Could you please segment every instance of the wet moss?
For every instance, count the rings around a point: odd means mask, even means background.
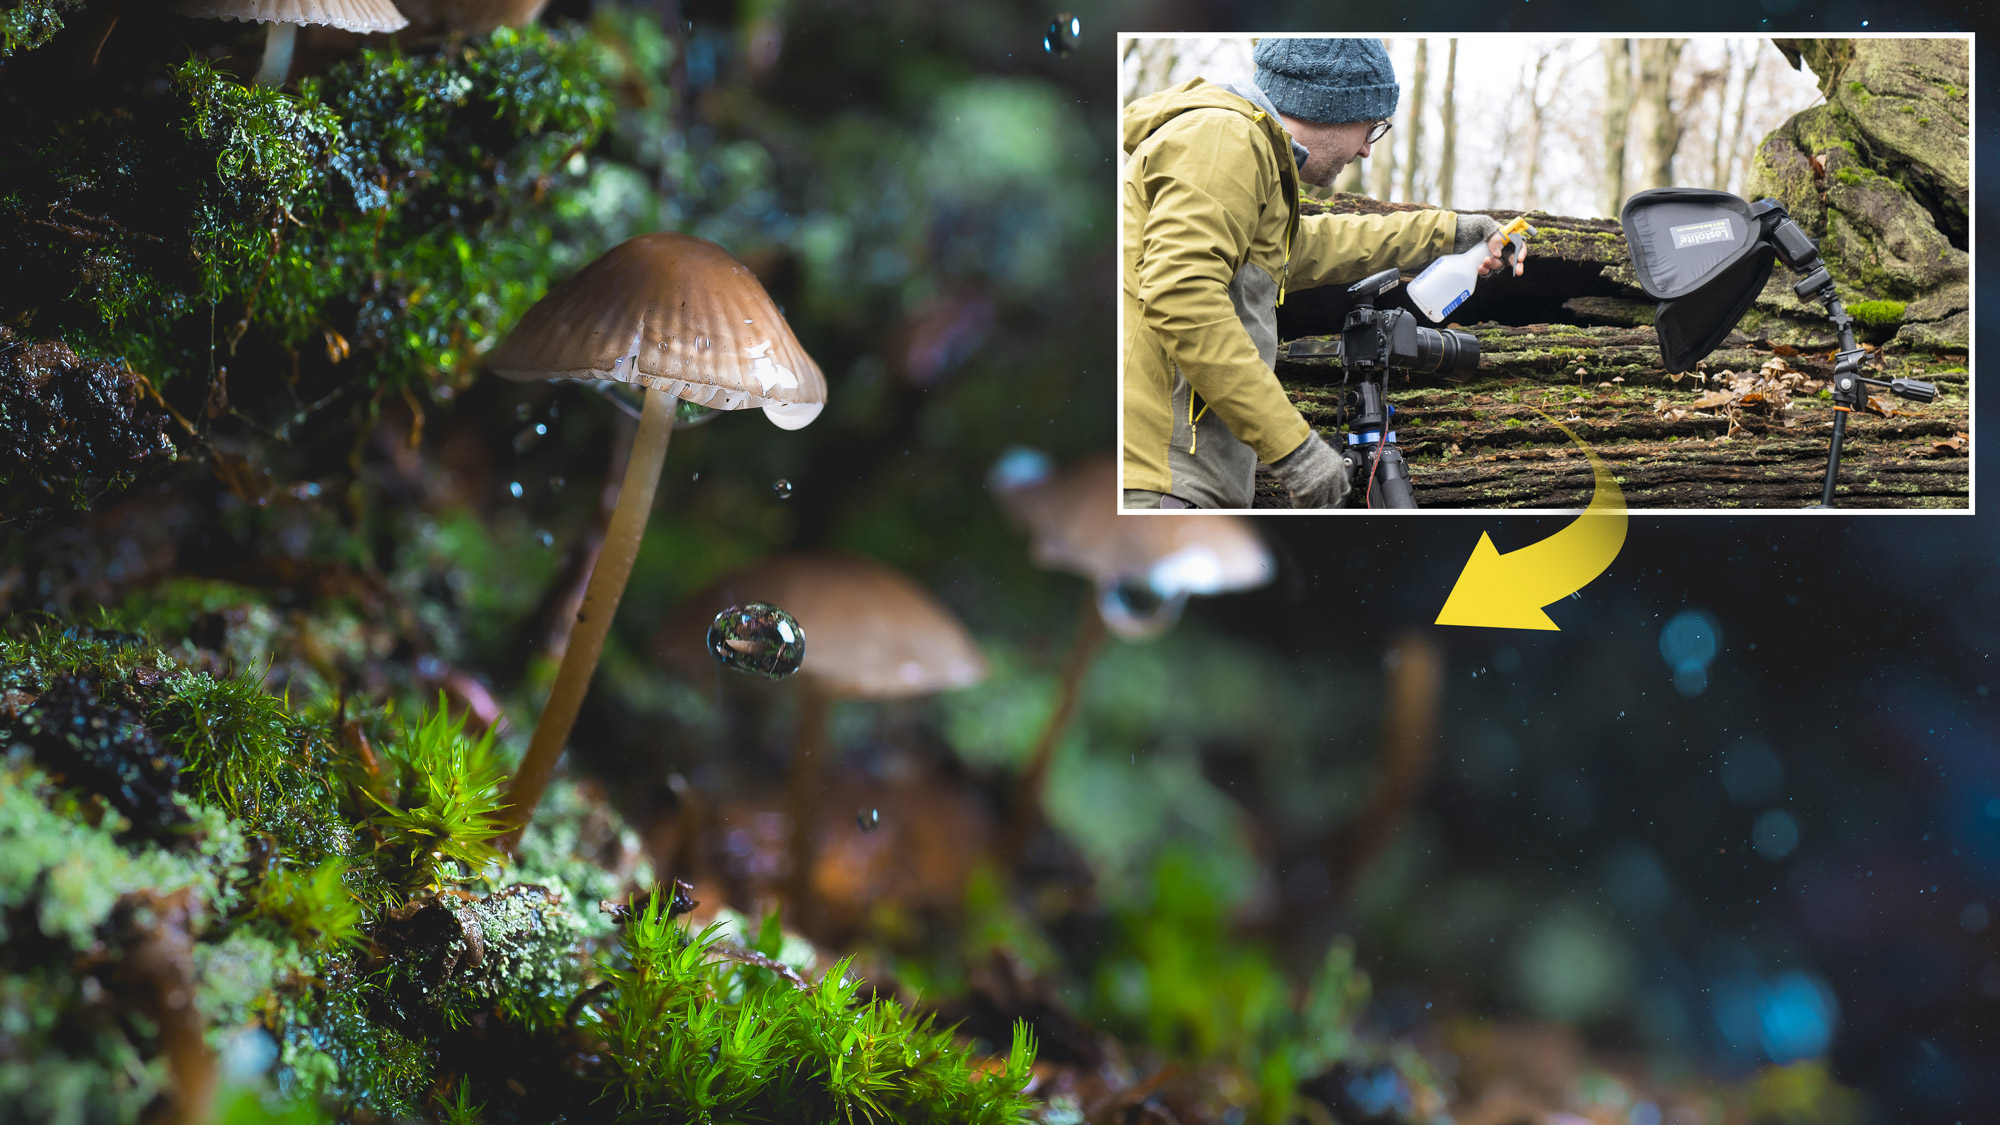
[[[0,58],[42,46],[64,27],[67,14],[83,6],[85,0],[12,0],[0,9]]]
[[[124,489],[145,473],[170,463],[175,457],[165,410],[147,399],[140,382],[122,362],[86,359],[58,341],[26,341],[0,325],[0,521],[26,528],[66,510],[86,508],[102,493]]]
[[[567,260],[548,230],[559,192],[575,181],[569,161],[594,141],[610,115],[593,46],[532,27],[420,56],[370,50],[290,92],[248,86],[197,58],[175,68],[164,91],[125,112],[74,111],[0,140],[0,319],[29,315],[37,330],[127,360],[161,384],[226,363],[244,346],[291,352],[318,343],[341,361],[355,348],[374,359],[343,370],[374,385],[419,382],[459,370],[534,298]]]

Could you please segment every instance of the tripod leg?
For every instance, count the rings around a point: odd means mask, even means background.
[[[1830,446],[1821,507],[1832,508],[1846,420],[1849,412],[1845,410],[1836,410],[1833,433]]]
[[[1379,506],[1391,509],[1413,509],[1417,507],[1411,482],[1408,475],[1407,466],[1398,448],[1393,445],[1383,447],[1375,485],[1379,498]]]

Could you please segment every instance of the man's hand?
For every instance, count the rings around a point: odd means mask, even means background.
[[[1289,491],[1294,509],[1341,507],[1351,488],[1345,461],[1318,434],[1309,434],[1297,449],[1269,466],[1278,483]]]
[[[1479,267],[1479,275],[1483,277],[1505,268],[1500,255],[1508,242],[1502,232],[1502,225],[1488,216],[1469,213],[1458,214],[1453,253],[1464,253],[1482,240],[1487,243],[1488,254]],[[1517,277],[1523,273],[1521,258],[1525,251],[1517,254],[1513,272]]]
[[[1479,269],[1480,276],[1487,276],[1504,268],[1505,264],[1501,257],[1504,248],[1509,244],[1505,235],[1497,231],[1487,241],[1488,255],[1482,262]],[[1525,243],[1516,250],[1512,271],[1515,276],[1520,276],[1524,273]]]

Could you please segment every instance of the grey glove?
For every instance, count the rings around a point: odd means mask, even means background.
[[[1463,253],[1477,244],[1485,242],[1501,229],[1501,224],[1489,216],[1462,213],[1458,215],[1453,249],[1453,253]]]
[[[1311,434],[1291,453],[1272,463],[1270,468],[1278,483],[1290,492],[1294,509],[1333,508],[1342,506],[1351,488],[1345,460],[1317,434]]]

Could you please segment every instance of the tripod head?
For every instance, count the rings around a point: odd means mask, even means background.
[[[1403,309],[1376,309],[1375,301],[1401,283],[1399,270],[1390,267],[1349,286],[1346,291],[1355,300],[1342,325],[1342,367],[1360,372],[1362,380],[1385,380],[1392,367],[1423,374],[1438,372],[1448,375],[1468,373],[1477,367],[1479,354],[1477,337],[1457,329],[1434,330],[1421,326],[1414,315]]]

